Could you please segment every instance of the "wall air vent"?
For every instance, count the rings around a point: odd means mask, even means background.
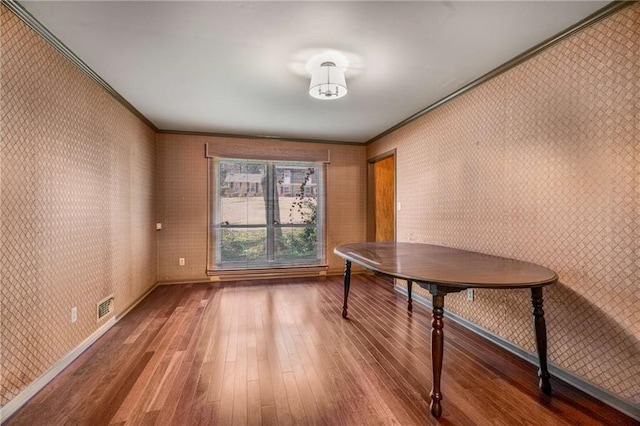
[[[114,296],[112,295],[98,302],[97,307],[97,320],[100,320],[112,312],[114,308]]]

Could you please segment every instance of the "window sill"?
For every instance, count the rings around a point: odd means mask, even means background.
[[[240,280],[263,279],[278,278],[301,277],[326,276],[328,269],[328,265],[304,267],[289,267],[262,269],[249,269],[227,270],[208,270],[207,273],[211,281],[235,281]]]

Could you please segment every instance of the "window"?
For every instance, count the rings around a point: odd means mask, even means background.
[[[324,165],[320,163],[225,159],[217,159],[214,163],[215,173],[213,184],[214,194],[212,198],[212,242],[210,246],[216,269],[252,269],[294,266],[319,266],[325,263],[323,226],[324,204],[322,183]]]

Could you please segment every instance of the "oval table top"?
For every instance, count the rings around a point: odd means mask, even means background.
[[[542,266],[527,262],[436,245],[399,242],[365,242],[336,246],[334,253],[350,261],[373,271],[398,278],[462,289],[469,288],[524,288],[541,287],[557,282],[558,276],[554,271]]]

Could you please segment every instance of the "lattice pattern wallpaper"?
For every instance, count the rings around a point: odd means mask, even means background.
[[[169,134],[158,134],[158,168],[160,172],[158,190],[158,221],[163,223],[163,229],[158,234],[158,280],[164,282],[198,280],[206,280],[207,222],[207,161],[205,157],[205,144],[250,147],[260,150],[276,150],[284,147],[294,150],[321,148],[330,149],[331,161],[327,170],[327,252],[330,271],[343,270],[343,260],[332,253],[332,248],[339,244],[365,240],[366,200],[366,172],[365,147],[351,145],[299,143],[279,141]],[[179,266],[178,260],[185,257],[185,266]]]
[[[397,148],[398,201],[404,206],[398,214],[398,240],[440,244],[535,262],[558,271],[561,283],[546,292],[545,309],[547,313],[551,362],[633,403],[640,405],[640,4],[636,3],[437,109],[368,147],[368,158]],[[480,291],[472,303],[461,294],[448,296],[444,307],[531,351],[535,351],[528,292]]]
[[[0,270],[1,274],[0,299],[1,374],[0,407],[5,404],[90,335],[103,323],[96,320],[96,302],[114,293],[116,312],[122,312],[156,283],[155,184],[155,133],[1,5],[0,146]],[[70,324],[70,309],[78,307],[78,322]]]

